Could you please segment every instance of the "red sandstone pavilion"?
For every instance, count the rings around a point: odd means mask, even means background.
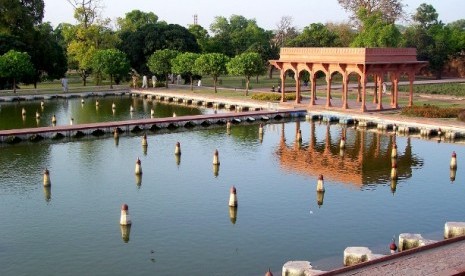
[[[342,109],[348,109],[349,80],[351,76],[356,75],[358,80],[357,102],[361,102],[361,111],[366,112],[366,91],[367,81],[370,76],[375,80],[375,90],[373,102],[377,104],[377,110],[383,110],[382,98],[384,93],[377,93],[378,88],[382,87],[385,78],[391,78],[390,108],[398,108],[398,84],[402,75],[407,75],[410,85],[409,107],[413,105],[413,83],[417,72],[428,63],[424,61],[417,61],[415,48],[281,48],[279,60],[270,60],[271,64],[280,70],[281,86],[281,102],[287,101],[284,96],[285,88],[286,73],[289,69],[294,72],[296,95],[296,104],[301,102],[301,74],[304,70],[310,73],[311,90],[310,106],[316,105],[316,76],[320,71],[326,75],[326,108],[331,107],[331,91],[332,77],[338,73],[342,75]]]

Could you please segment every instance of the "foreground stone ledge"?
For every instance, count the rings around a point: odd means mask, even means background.
[[[424,239],[420,234],[403,233],[399,235],[399,252],[423,246],[437,242],[438,241]]]
[[[446,222],[444,232],[444,238],[447,239],[453,238],[461,236],[465,236],[465,222]]]
[[[369,248],[365,247],[347,247],[344,251],[344,261],[343,259],[344,266],[349,266],[369,261],[385,256],[383,255],[377,254],[373,254],[371,250]]]
[[[282,276],[310,276],[319,275],[326,272],[325,271],[315,270],[312,267],[310,262],[306,261],[289,261],[284,264],[282,270]]]

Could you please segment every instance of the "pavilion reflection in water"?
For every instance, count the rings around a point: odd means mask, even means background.
[[[296,172],[317,178],[321,173],[328,180],[349,184],[365,189],[374,185],[390,183],[394,193],[396,184],[391,182],[390,175],[392,163],[397,161],[398,179],[406,179],[412,177],[412,168],[423,166],[423,161],[413,154],[410,138],[406,137],[406,145],[403,150],[398,148],[398,156],[394,161],[391,157],[391,151],[396,142],[396,136],[383,133],[375,132],[337,125],[325,124],[326,132],[323,141],[318,141],[316,126],[319,122],[310,121],[310,135],[309,140],[303,138],[301,143],[298,138],[301,127],[301,122],[296,122],[295,137],[293,143],[286,143],[285,130],[285,124],[282,124],[280,142],[276,152],[281,166],[284,170]],[[340,149],[340,137],[346,137],[346,149]],[[331,128],[337,128],[337,138],[334,133]]]

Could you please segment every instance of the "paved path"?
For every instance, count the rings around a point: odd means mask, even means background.
[[[440,276],[445,275],[465,275],[465,237],[461,237],[453,239],[441,241],[435,244],[399,253],[369,262],[354,266],[331,271],[321,275],[344,275],[361,276],[365,275],[369,276],[376,275],[407,275],[411,276],[422,275],[436,275]]]

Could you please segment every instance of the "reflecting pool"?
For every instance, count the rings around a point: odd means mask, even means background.
[[[148,133],[148,147],[145,155],[141,145],[141,135],[122,135],[117,143],[112,137],[54,142],[48,141],[1,146],[0,165],[0,206],[2,213],[0,248],[0,275],[54,275],[69,274],[100,275],[123,275],[133,273],[143,275],[263,275],[269,267],[278,275],[284,263],[290,260],[309,260],[318,269],[325,270],[341,266],[344,249],[349,246],[367,246],[377,253],[388,254],[391,237],[405,232],[420,233],[426,238],[441,239],[445,221],[464,221],[465,199],[463,145],[423,140],[315,122],[293,121],[266,123],[263,136],[259,135],[258,124],[233,125],[229,135],[225,126],[197,128],[191,131]],[[128,204],[133,224],[129,229],[119,226],[120,207],[124,203]],[[233,184],[237,188],[238,208],[233,210],[228,206],[229,190]],[[458,163],[455,179],[451,182],[449,164],[452,151],[457,151]],[[319,173],[324,175],[326,191],[322,197],[316,193],[316,184]],[[51,189],[42,186],[42,173],[45,167],[50,170]],[[137,157],[142,161],[143,176],[139,179],[133,174]],[[399,179],[394,183],[390,180],[391,163],[397,162]],[[216,148],[219,152],[220,166],[215,170],[211,161]],[[395,161],[391,160],[391,150],[395,142],[399,155]],[[341,152],[339,142],[343,132],[346,137],[346,149]],[[183,154],[177,159],[174,152],[178,140]],[[302,143],[296,139],[299,129],[302,134]]]
[[[103,97],[73,98],[67,99],[57,98],[50,100],[43,101],[43,104],[39,101],[3,102],[0,105],[0,130],[20,128],[28,128],[48,126],[52,125],[52,118],[54,114],[57,120],[56,125],[68,125],[73,118],[73,124],[128,120],[133,119],[172,117],[174,113],[177,116],[208,114],[215,112],[225,112],[224,108],[217,110],[204,108],[193,105],[187,105],[171,104],[142,98],[144,97],[131,97],[127,95],[104,96]],[[40,116],[39,118],[35,117],[37,112]],[[27,112],[23,116],[23,109]],[[133,110],[131,113],[131,105]]]

